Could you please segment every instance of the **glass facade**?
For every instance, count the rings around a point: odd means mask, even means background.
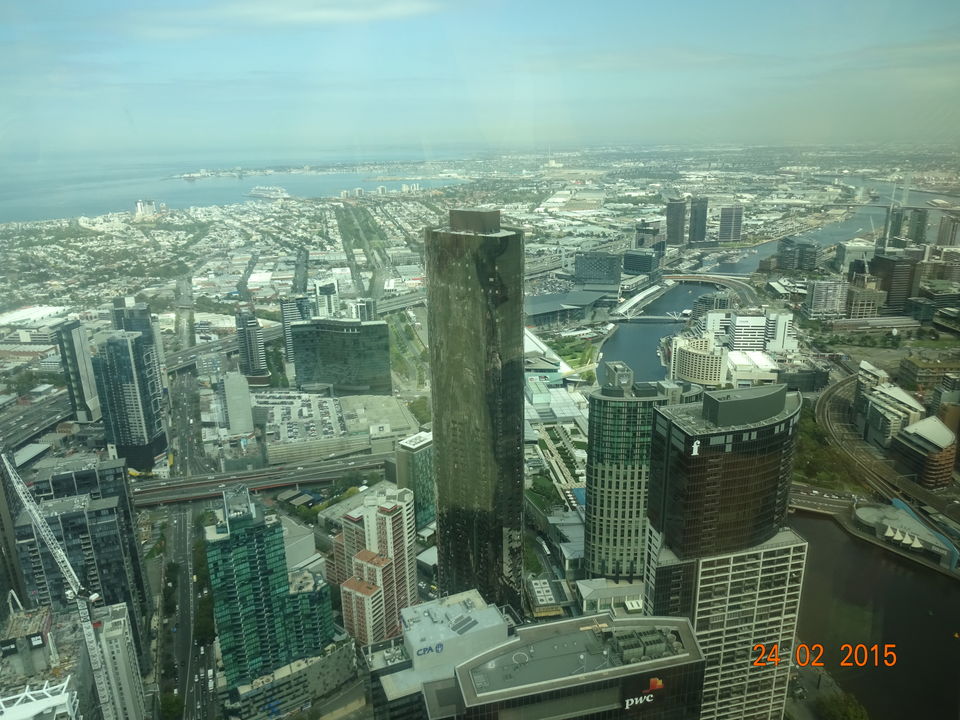
[[[741,424],[721,418],[719,423],[707,419],[699,406],[674,406],[657,408],[653,432],[649,514],[654,527],[663,534],[665,543],[681,558],[701,557],[705,555],[737,551],[769,540],[785,522],[793,465],[796,427],[801,405],[800,394],[786,392],[786,385],[705,393],[705,407],[711,398],[721,398],[726,418],[747,418],[752,410],[758,409],[765,419]]]
[[[433,472],[433,451],[432,434],[424,432],[413,436],[399,442],[396,450],[397,484],[399,488],[409,488],[414,492],[416,523],[417,530],[421,530],[436,519],[436,490]]]
[[[333,636],[329,586],[311,575],[304,586],[292,588],[287,574],[282,525],[277,521],[266,522],[261,509],[247,499],[243,504],[225,504],[225,521],[206,529],[206,550],[214,601],[214,617],[224,664],[224,672],[230,687],[245,684],[297,659],[318,654]]]
[[[450,212],[450,227],[425,231],[425,254],[428,279],[430,358],[432,382],[434,462],[437,491],[437,540],[440,586],[450,594],[477,587],[486,601],[519,607],[522,572],[523,444],[524,391],[523,316],[524,257],[522,231],[500,228],[499,211],[455,211]]]
[[[338,395],[357,394],[392,394],[392,379],[390,367],[390,328],[384,321],[362,321],[353,319],[315,318],[308,321],[294,322],[290,325],[297,384],[303,390],[330,388]]]

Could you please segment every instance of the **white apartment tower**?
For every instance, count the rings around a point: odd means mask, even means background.
[[[99,625],[97,636],[105,662],[104,667],[110,694],[116,717],[120,720],[146,720],[147,714],[142,683],[137,656],[133,641],[127,606],[124,602],[99,609],[95,612],[95,628]]]

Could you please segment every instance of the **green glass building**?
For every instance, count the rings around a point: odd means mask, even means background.
[[[411,489],[414,494],[416,530],[421,530],[436,519],[436,489],[433,472],[433,451],[432,432],[420,432],[401,441],[397,445],[396,455],[397,481],[398,487]]]
[[[329,587],[320,577],[306,571],[287,573],[282,526],[278,520],[265,518],[261,507],[252,501],[246,488],[240,486],[224,491],[224,507],[216,525],[205,527],[206,552],[214,601],[214,615],[228,687],[245,684],[295,660],[319,654],[334,636]]]

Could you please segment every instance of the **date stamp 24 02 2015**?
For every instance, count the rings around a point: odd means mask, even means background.
[[[753,652],[758,653],[751,664],[758,667],[775,666],[785,659],[789,659],[797,667],[824,667],[824,645],[817,643],[811,644],[799,643],[784,658],[777,642],[769,645],[758,643],[753,646]],[[897,664],[896,644],[848,644],[840,644],[838,667],[893,667]]]

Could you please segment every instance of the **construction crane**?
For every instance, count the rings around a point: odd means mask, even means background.
[[[63,549],[40,512],[39,507],[7,455],[2,455],[2,460],[11,486],[28,514],[36,532],[51,553],[68,588],[66,592],[68,600],[75,601],[97,691],[99,708],[102,714],[103,720],[117,720],[115,710],[107,683],[104,659],[92,625],[90,606],[101,598],[98,594],[89,592],[82,586]]]

